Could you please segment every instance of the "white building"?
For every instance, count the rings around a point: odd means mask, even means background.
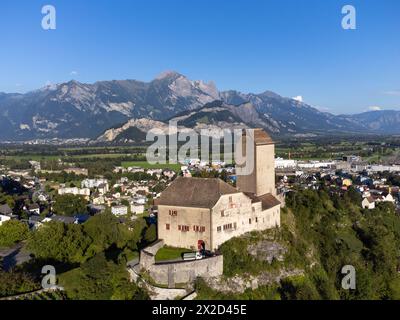
[[[334,164],[335,166],[335,162],[331,161],[312,161],[308,162],[298,163],[298,167],[301,168],[307,169],[322,168],[331,168]]]
[[[10,220],[11,218],[10,216],[2,215],[0,215],[0,226],[5,222]]]
[[[84,179],[81,183],[81,187],[83,188],[87,188],[91,189],[93,188],[97,188],[101,185],[103,184],[107,184],[108,186],[108,182],[107,179]]]
[[[376,201],[379,202],[388,202],[395,203],[395,200],[393,196],[389,193],[382,193],[377,199]]]
[[[144,173],[145,169],[144,171],[144,168],[140,167],[129,167],[127,168],[128,172],[133,173]]]
[[[90,189],[88,188],[83,188],[81,189],[76,187],[73,187],[69,188],[62,188],[58,189],[58,194],[61,195],[70,194],[77,195],[81,195],[87,197],[91,196],[90,195]]]
[[[363,199],[362,204],[362,208],[365,209],[374,209],[375,207],[375,200],[371,197],[367,197]]]
[[[128,207],[123,205],[119,205],[121,206],[113,206],[111,209],[112,214],[117,215],[115,216],[126,215],[128,212]]]
[[[297,164],[297,161],[295,160],[289,160],[281,158],[276,158],[275,161],[275,168],[278,169],[295,168],[296,168]]]
[[[140,214],[144,213],[145,209],[145,206],[142,204],[134,203],[132,204],[131,205],[131,213],[136,214]]]
[[[176,174],[174,171],[170,170],[164,170],[163,173],[164,176],[170,179],[172,179]]]
[[[371,165],[368,169],[368,171],[377,172],[382,172],[386,171],[393,172],[400,172],[400,165],[391,165],[393,166],[385,165]]]
[[[100,184],[97,188],[100,194],[104,194],[108,192],[109,191],[109,187],[108,183],[103,183],[101,184]]]
[[[138,204],[143,205],[147,202],[147,198],[145,196],[141,196],[137,195],[134,198],[134,203]]]
[[[105,203],[105,199],[103,195],[102,197],[101,195],[97,197],[94,197],[92,200],[93,205],[101,205]]]

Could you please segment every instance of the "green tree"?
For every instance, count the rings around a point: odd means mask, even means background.
[[[119,249],[123,249],[126,247],[136,251],[138,243],[141,241],[144,225],[143,224],[144,220],[140,219],[125,224],[121,223],[119,219],[113,215],[108,211],[104,212],[104,213],[96,215],[84,224],[84,232],[90,237],[92,242],[88,251],[92,255],[103,251],[109,248],[113,245]]]
[[[54,200],[55,200],[55,204],[53,205],[53,209],[56,214],[60,215],[69,216],[73,216],[80,213],[87,213],[87,205],[88,203],[84,196],[77,196],[70,194],[65,195],[57,195]]]
[[[27,247],[36,256],[34,257],[49,260],[54,260],[67,263],[80,263],[86,260],[87,256],[85,254],[90,244],[90,239],[84,235],[81,225],[70,224],[72,225],[66,225],[62,223],[54,222],[49,222],[40,227],[39,229],[33,232],[28,240]]]
[[[17,272],[5,272],[0,270],[0,297],[4,297],[16,295],[21,293],[30,292],[39,289],[39,284],[29,275],[25,273]]]
[[[16,243],[21,241],[27,239],[29,233],[29,229],[27,225],[25,223],[15,220],[11,220],[4,222],[0,227],[0,247],[7,247],[11,246]]]
[[[144,239],[146,243],[150,243],[154,242],[157,238],[157,229],[155,224],[151,224],[146,230],[145,232]]]
[[[135,284],[130,282],[128,273],[124,265],[119,265],[106,259],[105,253],[99,253],[91,259],[84,263],[78,268],[61,275],[60,280],[61,285],[65,288],[69,298],[77,300],[108,300],[112,299],[119,300],[146,299],[148,298],[147,294],[139,288]]]

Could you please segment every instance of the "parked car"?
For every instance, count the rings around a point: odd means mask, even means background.
[[[187,261],[194,260],[198,260],[203,259],[203,255],[199,252],[192,252],[188,253],[184,253],[183,256],[183,260]]]

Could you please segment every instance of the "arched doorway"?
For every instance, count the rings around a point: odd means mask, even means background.
[[[198,248],[199,252],[204,253],[206,249],[206,246],[204,241],[202,240],[198,240]]]

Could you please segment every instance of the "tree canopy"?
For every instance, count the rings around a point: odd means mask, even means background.
[[[69,194],[63,195],[58,195],[54,197],[55,202],[53,206],[53,210],[56,214],[60,215],[69,216],[74,216],[77,214],[87,213],[87,205],[88,203],[84,196],[80,196]]]
[[[0,227],[0,247],[9,247],[20,241],[27,239],[29,234],[29,230],[28,225],[24,223],[16,220],[10,220],[3,223]]]

